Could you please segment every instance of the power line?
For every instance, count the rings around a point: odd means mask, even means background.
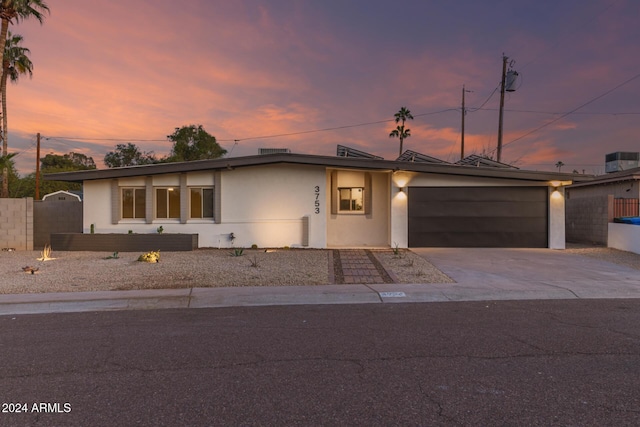
[[[97,141],[114,141],[127,142],[127,141],[131,142],[135,141],[136,142],[164,142],[168,139],[145,139],[123,138],[93,138],[77,137],[55,136],[51,136],[47,137],[43,136],[42,138],[46,140],[52,139],[55,140],[64,140]]]
[[[593,98],[570,111],[565,113],[554,119],[538,127],[503,145],[503,147],[514,143],[554,123],[584,107],[598,100],[620,88],[633,81],[640,77],[640,73],[632,77],[619,84],[613,88]],[[495,151],[497,148],[491,151],[491,152]]]
[[[377,121],[334,127],[287,133],[243,138],[229,139],[221,139],[218,141],[229,142],[237,142],[251,140],[291,136],[314,133],[325,132],[372,125],[391,122],[395,122],[395,119],[386,119]],[[459,108],[448,108],[446,109],[432,112],[416,114],[413,114],[414,117],[420,117],[444,113],[451,111],[457,111]]]
[[[574,112],[569,114],[584,115],[611,115],[615,116],[622,115],[640,115],[640,112]],[[507,112],[524,113],[541,114],[556,115],[567,114],[567,112],[553,112],[549,111],[529,110],[506,109],[503,111]],[[492,108],[478,108],[475,110],[490,111],[498,111],[498,109]]]
[[[220,142],[237,142],[251,140],[300,135],[314,133],[325,132],[372,125],[391,122],[395,121],[395,119],[386,119],[377,121],[334,127],[317,129],[287,133],[248,137],[244,138],[222,139],[216,139]],[[99,141],[122,142],[166,142],[168,139],[146,139],[124,138],[89,138],[77,137],[55,136],[46,136],[42,138],[48,140],[50,139],[65,143],[60,140],[83,141]],[[421,117],[459,110],[459,108],[449,108],[432,112],[413,114],[414,117]]]

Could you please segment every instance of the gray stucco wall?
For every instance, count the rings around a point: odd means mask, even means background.
[[[602,195],[586,197],[575,197],[573,191],[571,197],[566,200],[565,211],[566,241],[573,243],[581,243],[603,245],[607,245],[608,237],[608,224],[612,215],[612,196]]]
[[[0,249],[6,248],[10,248],[18,250],[33,250],[33,198],[13,199],[0,199]]]
[[[82,202],[71,200],[46,200],[34,202],[34,231],[33,244],[35,249],[39,250],[48,244],[51,245],[50,236],[53,233],[82,233],[83,229],[83,206]]]

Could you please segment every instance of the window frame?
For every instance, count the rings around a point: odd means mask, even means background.
[[[146,220],[146,206],[147,200],[145,187],[141,186],[125,186],[119,187],[120,193],[120,219],[127,221]],[[132,207],[132,217],[125,216],[125,191],[132,191],[133,195],[132,200],[133,200]],[[141,210],[143,212],[138,213],[136,207],[137,206],[136,199],[137,194],[142,194],[142,202],[143,204]]]
[[[188,187],[188,220],[215,222],[216,218],[215,201],[216,195],[215,190],[215,186],[208,185],[206,186],[192,186]],[[192,216],[193,210],[193,190],[199,190],[200,194],[200,204],[199,208],[201,217],[196,217]],[[204,216],[205,201],[204,192],[206,190],[211,190],[211,216]]]
[[[153,186],[154,207],[153,205],[154,213],[154,220],[165,221],[173,221],[181,219],[181,201],[180,186]],[[158,213],[159,209],[160,198],[158,194],[159,191],[166,191],[166,217],[160,217]],[[172,200],[177,202],[177,207],[171,205]],[[170,194],[174,194],[174,198],[170,197]],[[173,206],[174,210],[171,210]]]
[[[358,214],[365,215],[366,197],[366,192],[365,187],[355,186],[357,187],[337,187],[337,208],[338,213],[343,214]],[[342,209],[342,201],[348,199],[342,199],[342,190],[350,190],[349,209]],[[360,190],[361,194],[362,202],[359,209],[353,209],[352,207],[356,202],[358,200],[353,197],[353,190]]]

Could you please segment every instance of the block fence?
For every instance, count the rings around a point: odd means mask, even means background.
[[[33,222],[34,208],[34,202],[33,198],[12,199],[3,197],[0,201],[0,249],[33,250],[34,234]]]

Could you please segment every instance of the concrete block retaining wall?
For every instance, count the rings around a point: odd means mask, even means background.
[[[17,250],[33,250],[33,238],[34,234],[33,223],[34,207],[33,198],[14,199],[4,198],[0,200],[0,249],[9,248]]]
[[[598,196],[579,198],[570,197],[566,200],[565,211],[566,219],[565,223],[566,229],[566,242],[603,245],[607,245],[608,233],[608,223],[612,219],[613,197],[605,195],[603,196]]]
[[[145,252],[157,250],[166,251],[190,251],[198,248],[198,234],[107,234],[53,233],[51,236],[51,246],[53,250],[62,251],[93,251],[116,252]]]

